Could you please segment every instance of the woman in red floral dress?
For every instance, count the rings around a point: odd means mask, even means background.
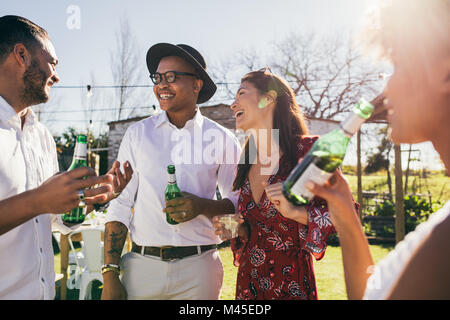
[[[236,289],[236,299],[318,299],[317,294],[312,257],[319,260],[324,256],[326,247],[326,238],[336,232],[331,222],[326,204],[323,200],[316,198],[307,206],[297,208],[280,196],[281,182],[285,180],[300,158],[306,154],[318,136],[308,136],[303,117],[292,90],[284,80],[273,74],[267,68],[262,70],[249,73],[243,77],[234,102],[231,107],[236,117],[236,127],[245,131],[253,130],[246,142],[233,186],[233,190],[241,190],[237,209],[245,221],[240,226],[239,237],[232,240],[231,244],[234,255],[234,262],[238,269]],[[279,141],[275,146],[265,143],[263,132],[279,132]],[[263,172],[268,158],[274,160],[274,155],[278,165],[271,173]],[[223,230],[216,222],[216,233],[221,234]]]

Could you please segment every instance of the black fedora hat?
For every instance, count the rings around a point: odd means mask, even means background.
[[[184,59],[194,67],[200,79],[203,80],[203,86],[198,95],[197,103],[201,104],[209,100],[214,94],[217,88],[215,84],[206,71],[207,66],[205,61],[201,54],[195,49],[185,44],[181,44],[175,45],[167,43],[159,43],[152,46],[147,53],[146,60],[148,69],[151,74],[155,73],[162,58],[168,56],[178,56]]]

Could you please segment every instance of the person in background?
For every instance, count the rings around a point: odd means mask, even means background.
[[[243,217],[244,221],[239,228],[239,236],[231,241],[235,265],[239,266],[236,287],[236,299],[256,300],[285,299],[318,299],[312,258],[319,260],[323,258],[326,250],[326,240],[335,231],[330,219],[327,206],[323,200],[316,198],[307,206],[296,207],[288,202],[279,202],[274,193],[302,157],[306,154],[318,137],[309,135],[300,108],[295,99],[295,95],[285,80],[271,72],[269,67],[258,71],[250,72],[243,77],[234,102],[231,106],[236,118],[236,127],[250,133],[245,145],[234,182],[233,189],[239,191],[238,213]],[[216,217],[214,223],[218,235],[226,235],[224,227]]]
[[[386,108],[391,129],[390,137],[396,144],[405,143],[411,144],[431,141],[439,154],[448,174],[450,167],[450,40],[449,36],[450,24],[450,0],[397,0],[384,2],[367,18],[369,22],[361,34],[367,48],[372,52],[380,53],[392,63],[394,70],[384,91]],[[351,204],[351,192],[344,177],[338,171],[326,186],[321,187],[311,182],[307,185],[311,191],[327,201],[332,221],[338,232],[341,245],[348,299],[450,299],[450,201],[401,241],[389,255],[375,266],[359,220]]]
[[[240,144],[232,132],[202,115],[197,105],[207,101],[215,94],[216,86],[207,73],[205,60],[197,50],[185,44],[176,45],[160,42],[149,49],[147,55],[147,64],[151,78],[155,85],[153,90],[163,112],[134,124],[127,129],[119,149],[118,160],[130,159],[136,173],[127,187],[108,209],[105,237],[105,264],[117,266],[106,270],[103,274],[104,284],[102,299],[145,299],[214,300],[219,298],[223,277],[223,267],[216,246],[222,241],[214,233],[211,218],[216,215],[234,213],[238,194],[232,191],[232,183],[240,150]],[[183,193],[182,197],[165,202],[164,195],[167,184],[167,165],[175,165],[177,184]],[[210,133],[221,141],[214,150],[218,161],[209,161],[204,157],[209,149]],[[121,258],[121,254],[128,229],[133,242],[132,251]],[[171,225],[166,220],[166,213],[179,224]],[[215,199],[217,186],[223,199]],[[177,160],[178,149],[187,152]],[[224,156],[235,155],[227,161]],[[121,280],[119,270],[123,271]]]
[[[30,106],[48,102],[51,86],[60,81],[56,71],[58,60],[48,34],[43,28],[25,18],[11,15],[0,17],[0,140],[1,144],[0,165],[0,299],[54,299],[55,293],[54,257],[52,246],[52,226],[63,233],[70,233],[75,226],[64,226],[59,214],[77,207],[82,199],[91,211],[92,205],[109,201],[124,187],[131,177],[132,171],[129,165],[125,168],[126,174],[122,175],[117,162],[105,176],[97,176],[91,168],[80,168],[69,172],[54,174],[59,171],[55,141],[46,127],[40,123]]]

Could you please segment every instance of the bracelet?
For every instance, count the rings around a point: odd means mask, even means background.
[[[107,268],[103,268],[102,271],[102,275],[110,271],[111,271],[115,272],[119,277],[120,275],[120,271],[114,268],[109,267]]]
[[[118,275],[120,275],[120,266],[113,264],[104,264],[101,269],[101,273],[103,274],[107,272],[112,271],[114,272]]]

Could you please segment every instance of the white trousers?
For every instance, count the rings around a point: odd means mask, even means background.
[[[121,260],[122,282],[127,292],[128,300],[218,300],[220,295],[224,275],[223,266],[218,252],[215,248],[198,255],[194,255],[183,259],[171,261],[163,261],[157,257],[131,252],[124,255]]]

